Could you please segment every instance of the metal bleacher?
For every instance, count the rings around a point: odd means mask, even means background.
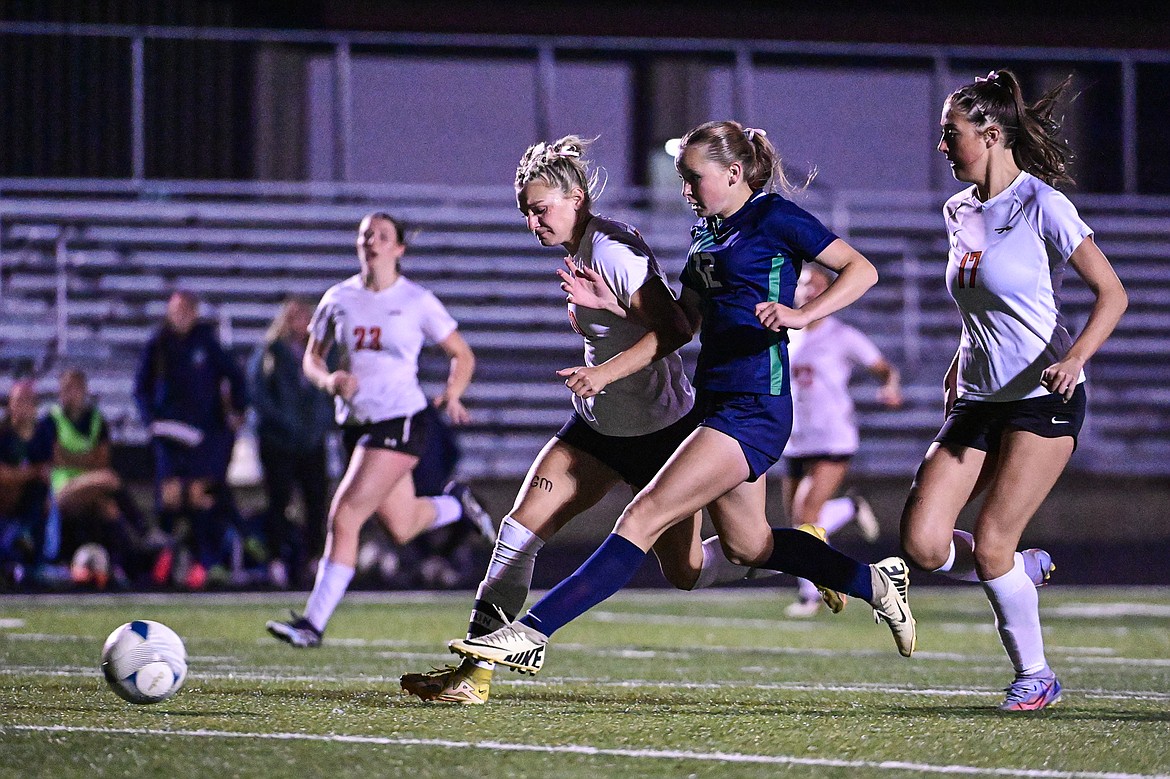
[[[130,401],[132,377],[142,345],[161,319],[169,292],[180,287],[198,293],[232,349],[243,359],[261,338],[284,295],[316,296],[357,269],[353,243],[358,218],[374,208],[369,203],[318,197],[289,198],[253,193],[145,198],[135,193],[20,192],[0,199],[0,395],[18,375],[35,375],[45,396],[53,394],[56,371],[64,364],[83,366],[119,440],[132,445],[146,440]],[[479,371],[467,398],[476,420],[463,434],[464,470],[469,477],[522,476],[535,453],[568,415],[568,392],[553,371],[580,362],[580,340],[568,329],[557,279],[558,253],[540,247],[523,228],[507,188],[468,193],[415,190],[389,199],[390,210],[410,226],[413,238],[404,262],[404,274],[433,290],[448,306],[477,355]],[[864,474],[909,476],[940,421],[941,375],[955,349],[959,320],[941,282],[944,253],[936,193],[836,193],[830,198],[812,192],[806,205],[875,262],[883,278],[879,285],[841,316],[869,334],[905,374],[907,403],[895,412],[877,405],[872,382],[859,381],[853,390],[866,433],[855,467]],[[1092,413],[1073,466],[1096,472],[1162,474],[1170,470],[1170,267],[1165,261],[1170,207],[1145,208],[1086,198],[1080,207],[1129,290],[1131,305],[1121,327],[1090,365]],[[639,225],[665,268],[677,271],[685,254],[690,216],[677,205],[607,193],[604,211]],[[1070,324],[1082,326],[1093,296],[1072,273],[1064,287]],[[440,354],[428,354],[422,362],[423,382],[435,388],[446,373]],[[696,344],[683,351],[692,359]]]

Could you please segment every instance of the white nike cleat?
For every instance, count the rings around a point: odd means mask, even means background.
[[[905,561],[898,557],[889,557],[869,566],[871,570],[871,580],[874,598],[870,603],[874,608],[875,622],[885,621],[890,628],[900,654],[905,657],[910,657],[916,646],[916,622],[911,612],[908,602],[909,569]]]
[[[492,633],[476,638],[456,639],[447,643],[451,652],[466,658],[497,663],[523,673],[534,674],[540,670],[544,661],[544,652],[549,640],[547,636],[519,621],[510,623]]]

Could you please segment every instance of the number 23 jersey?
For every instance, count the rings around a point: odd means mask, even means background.
[[[1049,394],[1041,384],[1041,371],[1064,357],[1073,341],[1060,313],[1062,280],[1069,256],[1092,233],[1065,195],[1026,172],[1021,172],[1007,189],[983,203],[976,198],[974,186],[951,197],[943,207],[950,247],[946,277],[947,287],[959,309],[963,325],[959,348],[958,395],[974,400],[1011,401]]]
[[[350,401],[335,397],[336,420],[340,424],[364,424],[413,415],[426,407],[427,400],[418,381],[418,357],[424,345],[444,341],[458,326],[436,296],[421,286],[401,276],[388,288],[378,291],[365,288],[359,273],[331,287],[323,296],[310,322],[309,332],[318,342],[333,343],[339,350],[339,367],[352,373],[358,380],[358,390]]]

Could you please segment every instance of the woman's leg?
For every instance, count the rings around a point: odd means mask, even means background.
[[[623,512],[610,536],[585,563],[538,602],[520,622],[547,636],[622,588],[640,567],[647,552],[667,528],[694,515],[700,508],[748,478],[748,465],[738,443],[727,435],[701,426],[689,436],[647,487],[640,492]]]
[[[970,581],[974,570],[974,547],[969,535],[954,529],[959,513],[989,480],[994,468],[994,459],[979,449],[946,445],[936,442],[931,444],[917,472],[905,504],[901,520],[901,543],[907,559],[919,568]]]
[[[313,589],[307,601],[303,620],[317,633],[316,644],[353,578],[360,530],[367,520],[391,492],[408,477],[416,459],[412,456],[388,450],[358,446],[354,450],[350,463],[332,503],[324,555],[319,565]],[[278,634],[280,623],[270,623],[269,630],[283,640],[291,640]],[[312,636],[307,636],[309,644],[297,644],[313,646]],[[292,625],[302,628],[296,620]]]
[[[620,477],[610,468],[591,455],[555,437],[547,443],[532,464],[510,512],[502,521],[491,560],[479,587],[468,630],[469,638],[489,633],[514,619],[522,609],[530,588],[536,556],[546,541],[577,515],[594,505],[620,482]]]
[[[544,447],[532,464],[509,514],[501,522],[489,565],[479,586],[469,622],[467,638],[475,638],[489,634],[512,621],[523,607],[530,589],[536,556],[546,541],[578,514],[594,505],[621,481],[617,473],[593,456],[558,438],[553,438]],[[489,698],[494,662],[467,658],[460,665],[425,673],[405,673],[400,680],[402,689],[425,700],[466,704],[482,704]]]
[[[994,479],[976,520],[974,536],[976,565],[996,617],[996,624],[1004,647],[1012,661],[1018,682],[1023,682],[1022,697],[1027,698],[1033,691],[1031,681],[1039,680],[1045,683],[1054,678],[1045,658],[1035,583],[1025,570],[1022,556],[1016,552],[1023,531],[1059,477],[1072,454],[1074,443],[1072,437],[1046,438],[1020,429],[1003,434]],[[1039,706],[1029,706],[1026,699],[1022,708],[1039,708],[1053,701],[1044,699]],[[1014,684],[1005,707],[1016,692]],[[1041,697],[1049,692],[1042,682]]]
[[[847,461],[833,461],[825,459],[808,460],[803,477],[792,485],[791,512],[789,516],[793,528],[805,524],[823,527],[827,536],[843,524],[837,516],[826,524],[824,515],[830,500],[838,491],[843,483],[849,465]],[[785,611],[788,616],[806,617],[815,615],[821,605],[821,595],[816,586],[808,579],[798,578],[798,600]],[[849,502],[848,497],[839,500]]]

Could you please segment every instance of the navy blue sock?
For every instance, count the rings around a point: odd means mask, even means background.
[[[632,578],[646,557],[646,553],[631,542],[617,534],[610,534],[598,549],[572,574],[551,590],[518,621],[549,636],[566,624],[617,592]]]
[[[776,570],[809,580],[818,585],[869,601],[873,596],[870,567],[834,549],[809,533],[793,528],[773,528],[774,549],[768,560],[757,567],[769,570]]]

